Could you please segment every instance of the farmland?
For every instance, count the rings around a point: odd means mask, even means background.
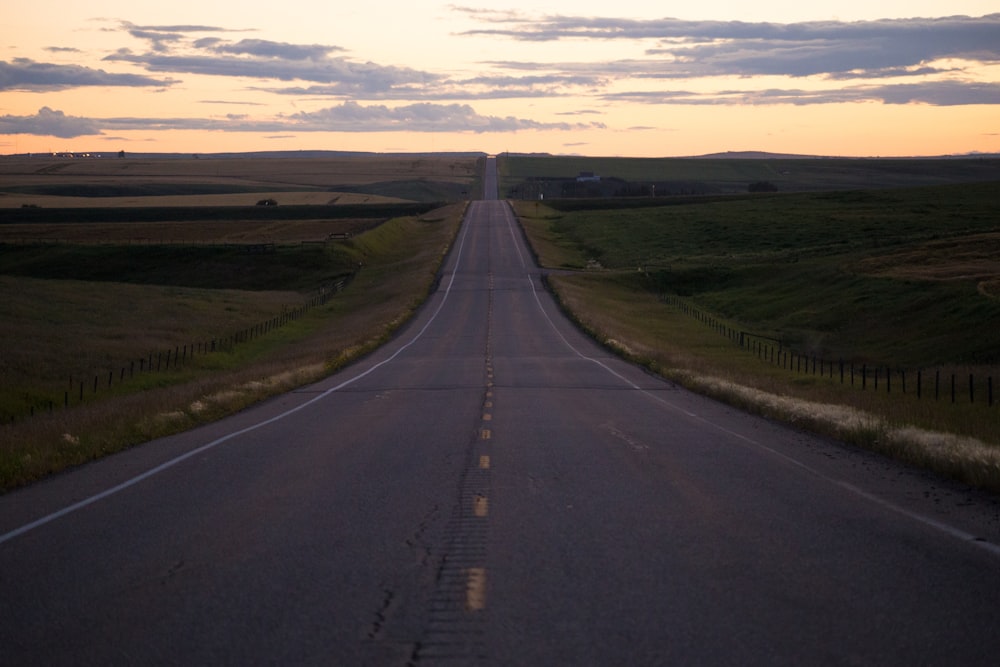
[[[311,159],[210,159],[0,160],[0,420],[0,486],[8,487],[163,433],[183,429],[327,373],[383,341],[420,302],[459,222],[465,199],[479,187],[476,157],[366,157]],[[649,160],[507,156],[499,160],[507,190],[536,197],[514,203],[554,290],[577,322],[611,347],[669,377],[748,408],[808,426],[815,417],[768,411],[740,392],[808,401],[809,405],[863,410],[896,428],[908,425],[999,443],[996,399],[991,410],[963,401],[918,402],[913,395],[914,372],[976,377],[979,404],[1000,378],[1000,225],[995,196],[999,175],[996,160],[845,161],[841,160]],[[883,394],[850,386],[768,363],[706,325],[705,318],[799,358],[881,371]],[[537,195],[583,171],[619,175],[617,184],[657,183],[656,196],[579,197],[538,201]],[[861,435],[825,428],[838,437],[887,447],[886,427],[865,427]],[[169,371],[132,375],[136,362],[152,368],[155,351],[166,351]],[[778,193],[748,194],[746,184],[766,180],[778,184]],[[709,194],[667,194],[670,185],[708,189]],[[896,378],[895,394],[884,393],[886,378]]]
[[[889,441],[888,430],[912,427],[976,438],[985,443],[1000,444],[1000,401],[992,394],[1000,373],[1000,221],[996,202],[997,182],[899,188],[756,195],[645,198],[637,200],[577,199],[516,202],[516,208],[558,296],[579,323],[607,345],[665,375],[739,405],[887,451],[970,481],[983,471],[958,473],[936,458],[963,458],[942,447],[917,454]],[[864,426],[849,434],[842,409],[862,411]],[[777,402],[804,401],[808,409],[774,408]],[[923,397],[916,397],[917,377],[923,379]],[[833,417],[816,417],[828,409]]]
[[[426,293],[461,218],[464,203],[447,201],[476,185],[476,159],[388,159],[365,157],[333,160],[0,160],[0,203],[0,253],[0,488],[9,488],[52,472],[160,435],[183,429],[322,376],[380,343],[407,319]],[[363,192],[367,189],[428,195],[411,199]],[[275,198],[278,205],[256,206],[264,198]]]

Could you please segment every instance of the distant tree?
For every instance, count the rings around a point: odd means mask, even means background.
[[[757,192],[777,192],[778,188],[776,185],[768,181],[759,181],[750,184],[748,187],[748,191],[752,193]]]
[[[122,160],[125,156],[125,152],[124,150],[120,150],[118,154],[118,158]]]

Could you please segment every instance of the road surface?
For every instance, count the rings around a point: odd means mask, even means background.
[[[680,389],[610,356],[575,330],[549,298],[508,205],[494,199],[473,202],[433,296],[403,333],[372,356],[329,378],[211,425],[151,443],[0,497],[0,664],[5,665],[804,665],[994,665],[1000,653],[1000,507],[994,498],[949,484],[866,453],[745,414]]]

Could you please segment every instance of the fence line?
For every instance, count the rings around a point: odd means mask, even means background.
[[[803,353],[790,348],[782,339],[734,328],[711,314],[694,307],[674,295],[661,295],[661,301],[672,305],[731,341],[741,348],[757,356],[761,361],[798,374],[807,374],[839,381],[864,391],[882,391],[887,394],[907,395],[909,375],[909,396],[914,394],[919,401],[928,397],[930,377],[925,376],[925,369],[909,370],[884,364],[872,365],[839,359],[835,361]],[[949,400],[951,404],[965,403],[990,407],[994,406],[994,381],[991,375],[984,379],[972,373],[943,372],[936,368],[933,372],[933,401]]]
[[[139,375],[174,370],[199,356],[221,352],[232,352],[236,346],[266,335],[300,318],[313,308],[326,304],[334,295],[341,291],[353,280],[355,272],[327,287],[297,307],[285,309],[277,316],[222,337],[179,345],[163,350],[149,352],[147,356],[129,361],[118,369],[95,373],[92,378],[89,372],[84,378],[69,376],[69,383],[59,400],[52,398],[43,403],[30,406],[27,414],[19,416],[14,415],[9,418],[9,424],[42,413],[52,413],[58,408],[68,408],[91,399],[103,390],[112,390],[117,375],[119,386]]]

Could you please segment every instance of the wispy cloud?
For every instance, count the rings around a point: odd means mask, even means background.
[[[229,114],[222,118],[156,118],[138,117],[94,118],[74,117],[44,106],[37,114],[29,116],[0,116],[0,134],[24,134],[49,135],[64,138],[102,134],[107,131],[150,130],[191,130],[270,133],[315,132],[465,132],[478,133],[532,130],[554,130],[569,131],[604,127],[599,123],[549,123],[508,116],[504,117],[478,114],[470,105],[420,103],[395,107],[346,103],[312,112],[303,112],[266,119],[256,119],[246,114]]]
[[[280,81],[293,81],[297,80],[338,85],[338,94],[348,94],[351,90],[384,91],[402,84],[423,83],[439,79],[436,75],[407,68],[357,62],[343,57],[321,59],[291,60],[270,57],[266,58],[248,58],[219,55],[181,55],[150,53],[134,53],[125,49],[104,57],[104,61],[136,64],[151,72],[162,72],[229,77],[238,77]]]
[[[490,27],[466,31],[464,35],[493,35],[519,41],[626,40],[653,43],[645,50],[650,59],[658,59],[659,76],[666,78],[690,78],[712,76],[785,75],[789,76],[836,75],[867,73],[879,78],[903,68],[916,68],[937,60],[952,58],[985,63],[1000,63],[1000,14],[977,17],[918,18],[852,22],[822,21],[783,24],[710,21],[691,21],[675,19],[641,20],[555,16],[538,19],[490,14],[475,15]]]
[[[722,90],[708,93],[683,90],[618,92],[604,95],[604,100],[621,102],[625,101],[650,104],[701,105],[767,105],[788,104],[792,105],[833,104],[857,102],[878,102],[886,104],[922,104],[936,106],[952,106],[978,104],[989,105],[1000,104],[1000,83],[985,83],[950,81],[933,81],[921,83],[869,85],[813,90],[786,88],[770,88],[755,90]]]
[[[235,43],[227,43],[217,40],[209,46],[210,50],[227,54],[248,55],[257,57],[296,61],[309,60],[321,60],[327,57],[333,52],[344,51],[343,47],[316,44],[310,45],[295,44],[258,39],[245,39]]]
[[[439,104],[421,103],[392,108],[381,105],[364,106],[353,102],[346,102],[341,105],[317,112],[297,114],[289,118],[299,126],[322,130],[349,131],[387,131],[398,130],[432,132],[438,131],[447,132],[460,131],[481,133],[486,132],[507,132],[523,130],[571,130],[592,127],[592,124],[563,123],[547,123],[512,117],[485,116],[476,112],[471,106],[462,104]]]
[[[101,86],[150,87],[165,87],[177,82],[172,79],[160,79],[134,74],[110,73],[104,70],[75,65],[64,65],[38,62],[23,58],[16,58],[12,62],[0,61],[0,90],[41,91],[59,90],[77,87]]]
[[[121,27],[132,36],[149,42],[151,48],[143,53],[123,47],[103,59],[107,62],[131,64],[151,72],[246,78],[277,81],[301,81],[330,86],[321,93],[346,96],[355,93],[383,93],[399,86],[412,85],[426,85],[441,78],[437,75],[404,67],[357,61],[342,55],[333,56],[346,50],[342,46],[321,44],[298,44],[260,39],[229,40],[218,35],[233,32],[212,26],[138,26],[125,22]]]

